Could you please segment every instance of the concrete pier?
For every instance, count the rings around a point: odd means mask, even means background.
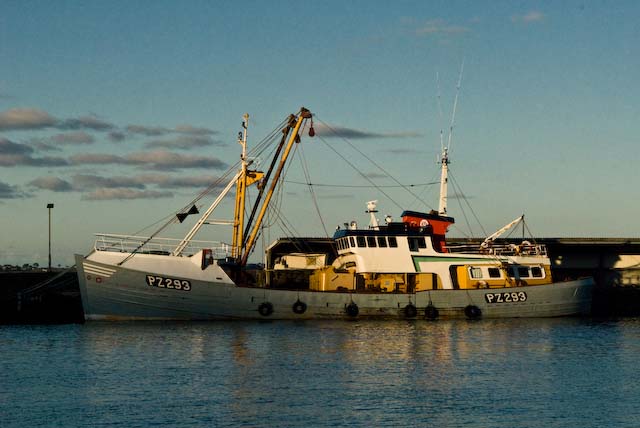
[[[37,272],[33,271],[19,272],[0,272],[0,324],[45,323],[78,323],[84,321],[76,271],[72,270],[57,272]]]

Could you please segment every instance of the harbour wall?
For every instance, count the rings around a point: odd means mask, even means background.
[[[77,278],[75,269],[51,272],[45,271],[0,272],[0,324],[53,323],[78,323],[83,322],[83,314]]]

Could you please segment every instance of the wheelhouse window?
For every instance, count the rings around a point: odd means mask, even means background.
[[[389,247],[395,248],[399,247],[398,246],[396,237],[388,237],[388,241]]]
[[[367,246],[370,247],[374,248],[377,246],[376,243],[376,237],[372,236],[368,236],[370,237],[367,237]]]
[[[356,239],[358,248],[359,247],[366,247],[366,242],[365,237],[361,236],[357,236]]]
[[[488,267],[488,272],[489,278],[499,278],[501,277],[500,270],[499,268],[491,267],[489,269]]]
[[[387,242],[385,237],[383,236],[379,236],[381,237],[377,237],[377,239],[378,247],[384,248],[382,247],[387,247]]]
[[[423,249],[426,248],[426,243],[424,237],[410,237],[409,239],[408,237],[408,242],[410,251],[419,251],[419,249]]]
[[[350,247],[354,247],[356,246],[355,243],[354,237],[350,236],[352,237],[349,237]]]

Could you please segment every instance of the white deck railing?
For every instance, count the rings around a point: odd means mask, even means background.
[[[163,238],[156,237],[152,238],[141,236],[106,234],[101,233],[95,234],[96,238],[94,249],[98,251],[106,251],[130,253],[135,251],[141,254],[153,254],[170,255],[174,250],[182,241],[181,239]],[[214,241],[205,241],[191,240],[182,252],[183,255],[188,256],[192,255],[203,249],[212,249],[214,259],[224,258],[229,256],[231,252],[231,246],[222,242]]]
[[[487,247],[482,247],[476,244],[447,244],[446,248],[452,253],[462,253],[485,254],[508,256],[547,256],[547,247],[543,244],[494,244]]]

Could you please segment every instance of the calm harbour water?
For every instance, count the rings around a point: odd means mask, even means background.
[[[587,319],[535,319],[494,321],[331,322],[96,323],[49,326],[0,326],[0,427],[52,426],[61,427],[89,426],[254,427],[394,426],[473,427],[640,427],[640,319],[602,321]]]

